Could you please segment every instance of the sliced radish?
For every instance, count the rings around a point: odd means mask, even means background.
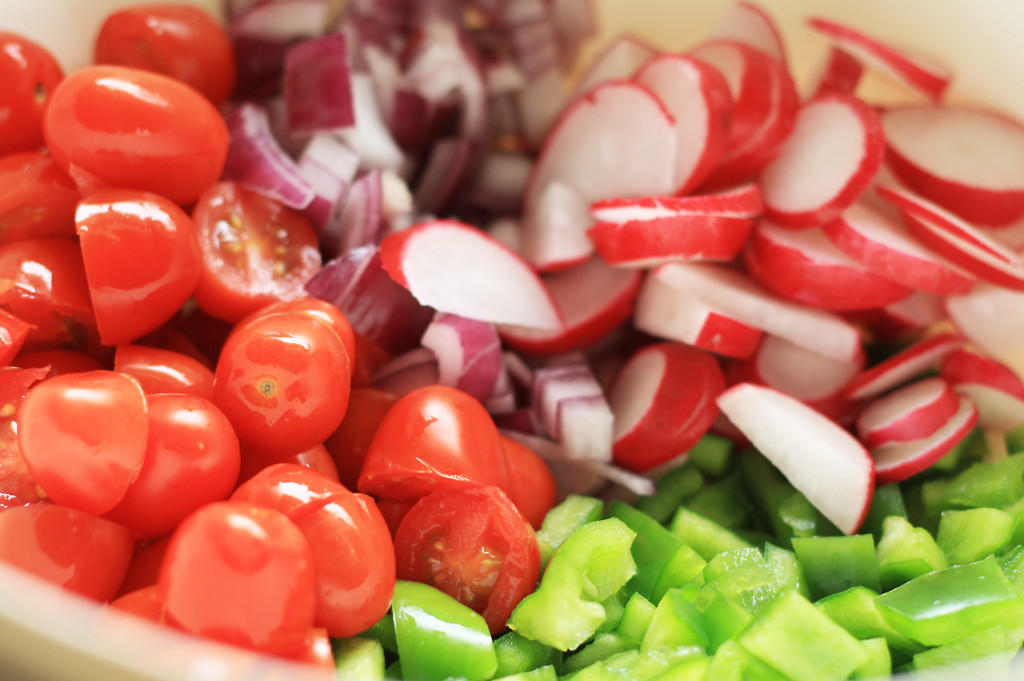
[[[969,290],[977,280],[975,276],[954,265],[945,258],[923,244],[904,227],[897,212],[886,206],[878,206],[862,201],[851,206],[835,219],[822,226],[824,233],[839,250],[881,276],[914,289],[940,296],[963,293]]]
[[[934,100],[939,100],[951,79],[951,74],[947,68],[920,55],[896,48],[845,24],[821,18],[811,18],[807,22],[811,28],[829,40],[831,44],[844,50],[859,60],[866,66],[910,87]]]
[[[863,523],[872,500],[875,480],[875,470],[871,459],[863,445],[844,428],[798,400],[772,388],[742,382],[728,389],[718,397],[718,404],[723,413],[776,468],[826,517],[847,536],[856,533]]]
[[[888,164],[892,171],[907,187],[973,223],[985,225],[1005,225],[1024,216],[1024,126],[1004,116],[977,110],[944,106],[922,106],[890,109],[881,115],[888,151]]]
[[[772,18],[760,7],[750,2],[740,0],[730,4],[710,33],[710,39],[734,40],[754,47],[782,62],[786,61],[785,47],[780,33]]]
[[[312,38],[321,35],[327,26],[330,8],[328,3],[323,0],[281,0],[277,2],[254,2],[232,18],[230,29],[233,37],[242,37],[283,42]]]
[[[1024,293],[982,283],[966,294],[947,297],[944,302],[947,315],[959,333],[988,356],[1006,365],[1019,376],[1024,378],[1024,343],[1020,343],[1024,335]]]
[[[437,360],[438,382],[462,390],[484,403],[494,392],[503,366],[499,336],[493,324],[439,311],[424,332],[421,342],[424,347],[432,351]]]
[[[500,336],[508,345],[521,351],[537,355],[552,355],[589,347],[605,336],[613,329],[627,321],[632,314],[643,276],[641,272],[608,266],[596,256],[569,270],[542,276],[544,281],[565,323],[556,329],[542,330],[518,326],[504,325],[499,327]]]
[[[978,409],[979,415],[978,424],[982,429],[1004,433],[1024,423],[1024,382],[1008,367],[972,349],[960,348],[945,356],[940,365],[940,375],[951,383],[956,392],[970,399]]]
[[[618,373],[608,393],[608,401],[614,416],[613,460],[622,467],[638,472],[645,472],[686,452],[707,432],[719,411],[714,399],[726,388],[722,372],[715,358],[708,353],[681,343],[654,343],[645,346],[629,358]]]
[[[696,260],[729,262],[736,256],[747,241],[755,222],[751,219],[711,215],[693,215],[680,214],[670,217],[628,221],[623,223],[596,223],[586,231],[601,259],[612,265],[634,267],[652,267],[666,262]]]
[[[566,454],[571,458],[610,461],[612,456],[613,426],[613,415],[601,387],[587,364],[581,360],[571,360],[565,363],[537,369],[534,374],[531,402],[537,411],[545,431],[565,448]]]
[[[649,196],[637,198],[619,198],[596,201],[590,207],[591,214],[597,222],[623,223],[636,220],[641,221],[685,215],[705,216],[710,215],[741,218],[759,217],[763,212],[763,203],[759,183],[749,182],[720,192],[704,194],[690,194],[686,196]]]
[[[904,480],[924,470],[940,459],[968,434],[977,422],[978,411],[968,398],[961,398],[958,411],[936,431],[927,437],[907,442],[899,442],[882,445],[871,450],[871,456],[875,463],[875,472],[877,484],[882,485]]]
[[[743,260],[751,276],[765,287],[787,298],[820,308],[834,310],[867,309],[886,305],[910,295],[912,289],[877,274],[838,250],[819,228],[798,231],[780,227],[772,222],[761,219],[755,228],[743,251]]]
[[[906,298],[886,306],[867,310],[854,311],[844,314],[847,318],[860,324],[866,329],[873,340],[886,344],[894,345],[906,342],[910,338],[919,337],[923,330],[946,321],[942,298],[932,294],[916,291]]]
[[[643,65],[658,55],[658,50],[639,37],[627,34],[619,34],[612,39],[591,61],[575,88],[574,98],[608,82],[631,79]]]
[[[821,70],[818,74],[814,85],[811,89],[815,96],[832,92],[852,94],[856,91],[862,77],[864,70],[862,63],[843,49],[833,46],[829,51],[828,57],[822,65]]]
[[[649,60],[632,78],[651,90],[660,100],[675,121],[676,147],[674,193],[682,195],[688,193],[705,179],[719,159],[725,147],[729,134],[729,121],[732,104],[730,90],[723,76],[712,67],[695,59],[679,55],[665,55]]]
[[[790,341],[771,335],[766,335],[752,359],[758,374],[766,385],[782,391],[804,402],[812,404],[837,396],[853,377],[863,369],[865,359],[863,355],[848,361],[841,361],[815,353]]]
[[[650,91],[635,83],[618,82],[602,85],[577,100],[563,113],[546,141],[534,169],[524,200],[525,253],[533,264],[543,270],[580,262],[591,254],[592,246],[585,233],[591,222],[587,210],[593,201],[620,196],[638,196],[669,193],[674,190],[675,132],[673,119]],[[582,201],[582,212],[564,211],[564,221],[552,223],[542,200],[549,187],[556,182],[564,185]]]
[[[908,381],[937,366],[944,356],[963,345],[964,337],[954,333],[943,333],[921,340],[867,369],[851,380],[845,391],[850,398],[857,400],[867,399],[881,394]]]
[[[817,97],[802,106],[796,117],[795,125],[779,156],[764,168],[760,178],[767,215],[780,224],[793,227],[806,227],[819,225],[835,217],[857,199],[869,185],[882,163],[885,147],[885,142],[877,114],[866,104],[852,96],[840,93],[829,93]]]
[[[869,450],[888,443],[905,442],[920,439],[932,434],[956,414],[960,406],[960,399],[948,381],[936,377],[921,379],[898,389],[872,399],[865,404],[856,421],[856,433]]]

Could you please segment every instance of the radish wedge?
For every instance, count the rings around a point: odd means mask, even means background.
[[[844,392],[852,399],[867,399],[883,393],[908,381],[937,366],[944,356],[963,345],[965,338],[953,333],[943,333],[917,342],[885,360],[865,370],[851,381]]]
[[[946,314],[957,330],[976,347],[990,357],[1006,365],[1020,377],[1024,378],[1024,344],[1020,343],[1024,335],[1024,293],[982,283],[964,295],[945,297],[944,304]]]
[[[831,93],[819,96],[803,105],[797,115],[794,127],[779,156],[764,168],[760,178],[767,215],[778,224],[793,227],[809,227],[819,225],[835,217],[857,199],[869,185],[883,162],[885,142],[877,114],[866,104],[850,95]]]
[[[394,280],[409,290],[420,303],[438,310],[484,321],[551,329],[558,328],[563,322],[549,291],[540,278],[521,257],[479,229],[453,220],[432,220],[389,235],[381,241],[380,254],[383,267]]]
[[[833,92],[854,94],[861,80],[864,70],[862,63],[843,49],[833,46],[829,51],[828,58],[823,64],[815,82],[815,86],[811,90],[815,96]]]
[[[593,58],[575,89],[575,96],[582,95],[600,85],[614,81],[631,79],[637,71],[652,59],[658,56],[658,50],[637,37],[625,34],[617,36]]]
[[[936,377],[922,379],[869,401],[862,409],[856,421],[856,431],[862,442],[870,449],[889,443],[905,442],[929,436],[956,414],[960,406],[960,399],[948,381]]]
[[[717,403],[725,416],[821,513],[846,535],[855,534],[863,523],[873,496],[875,472],[871,459],[863,445],[845,429],[805,404],[777,390],[748,383],[741,383],[728,389],[718,397]]]
[[[895,176],[909,188],[975,224],[996,226],[1008,224],[1024,216],[1024,126],[1006,117],[977,110],[936,106],[893,108],[880,115],[888,150],[887,163]]]
[[[597,223],[586,231],[601,258],[610,265],[635,267],[652,267],[666,262],[687,260],[730,261],[740,252],[754,226],[753,219],[708,215],[678,215],[670,217],[630,221],[623,223]]]
[[[771,17],[761,8],[754,3],[738,0],[728,7],[711,32],[710,37],[714,39],[732,40],[744,43],[769,55],[783,63],[786,61],[785,47],[779,31]]]
[[[759,376],[766,385],[782,391],[804,402],[812,404],[838,395],[849,381],[863,369],[865,359],[862,355],[850,361],[839,361],[810,351],[789,341],[769,334],[762,341],[752,360]]]
[[[876,482],[880,485],[902,481],[926,469],[940,459],[968,434],[977,422],[978,412],[975,406],[966,398],[961,398],[958,411],[936,431],[929,436],[908,442],[899,442],[882,445],[871,450],[871,456],[875,463]]]
[[[648,196],[637,198],[619,198],[596,201],[590,207],[591,214],[597,222],[622,223],[633,221],[644,221],[681,215],[704,216],[711,215],[727,217],[752,218],[761,216],[764,209],[760,186],[753,181],[717,193],[691,194],[684,196]]]
[[[970,399],[979,410],[978,425],[985,430],[1005,433],[1024,423],[1024,382],[1008,367],[976,351],[966,348],[959,348],[945,357],[940,366],[940,375],[950,383],[956,392]]]

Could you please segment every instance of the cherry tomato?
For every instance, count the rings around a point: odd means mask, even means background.
[[[44,143],[42,124],[43,113],[53,91],[63,77],[63,72],[58,62],[49,51],[27,38],[8,32],[0,32],[0,82],[3,86],[0,90],[0,156],[16,152],[38,150]]]
[[[60,375],[33,385],[18,408],[17,416],[19,445],[31,472],[40,485],[54,502],[99,515],[106,513],[118,504],[143,467],[149,424],[145,394],[135,380],[112,371],[99,371]]]
[[[307,296],[293,300],[287,300],[276,302],[261,308],[238,323],[242,324],[255,317],[284,312],[299,312],[308,314],[332,327],[338,334],[342,341],[349,357],[351,366],[355,366],[356,362],[357,343],[354,330],[343,312],[336,306],[326,301],[316,298]]]
[[[397,500],[382,498],[377,499],[377,504],[393,537],[406,513],[414,506],[418,499],[412,500]]]
[[[392,393],[372,388],[353,388],[350,394],[348,407],[345,416],[337,430],[324,441],[324,445],[332,458],[337,470],[339,481],[350,489],[357,489],[358,481],[369,446],[379,425],[398,398]]]
[[[95,42],[94,61],[98,64],[116,64],[157,72],[184,82],[196,89],[217,105],[225,101],[234,87],[235,69],[233,49],[228,35],[215,19],[197,7],[181,4],[174,5],[168,4],[123,9],[108,16],[101,27]]]
[[[59,349],[50,349],[18,354],[13,363],[17,366],[23,368],[48,368],[47,378],[62,374],[99,370],[105,368],[102,364],[93,357],[78,351]]]
[[[373,382],[373,372],[391,358],[393,355],[360,333],[354,332],[356,351],[352,375],[353,387],[370,387]]]
[[[539,529],[545,516],[557,502],[558,493],[555,478],[546,462],[530,448],[521,442],[508,437],[501,437],[509,472],[509,485],[505,491],[521,513],[535,529]]]
[[[156,584],[120,595],[109,603],[110,607],[161,624],[166,624],[165,611],[165,606],[160,597]]]
[[[400,500],[419,498],[432,491],[458,489],[472,486],[489,485],[504,488],[509,483],[505,457],[498,431],[490,415],[476,399],[463,391],[442,385],[430,385],[410,392],[398,399],[382,420],[367,451],[358,483],[359,491],[384,498]]]
[[[309,448],[320,443],[338,427],[347,407],[350,383],[348,358],[343,344],[333,329],[307,314],[292,312],[259,317],[246,324],[238,326],[226,342],[215,369],[214,400],[229,418],[241,441],[269,453],[291,453]]]
[[[25,152],[0,158],[0,243],[24,238],[56,236],[74,236],[74,210],[80,197],[77,187],[71,177],[58,166],[51,156],[39,152]]]
[[[335,482],[339,481],[338,471],[330,454],[322,443],[296,453],[268,453],[257,447],[243,446],[241,456],[241,469],[239,475],[239,482],[246,481],[264,469],[272,465],[282,463],[294,463],[314,470]]]
[[[127,489],[122,500],[105,516],[131,528],[139,538],[157,538],[170,533],[189,514],[208,502],[226,499],[235,487],[239,475],[240,457],[238,440],[227,418],[210,400],[195,395],[177,394],[156,394],[148,396],[149,419],[148,440],[143,466],[137,478]]]
[[[317,236],[309,223],[300,214],[275,200],[226,181],[209,188],[200,198],[192,213],[203,255],[202,274],[195,295],[199,307],[212,316],[235,323],[266,305],[283,300],[292,300],[306,297],[305,284],[323,266]]]
[[[434,492],[420,499],[407,513],[399,526],[394,539],[398,578],[426,583],[436,587],[480,613],[487,622],[492,635],[502,631],[512,611],[522,598],[534,590],[540,571],[540,554],[534,531],[504,492],[494,486]]]
[[[220,113],[208,100],[192,88],[174,79],[147,71],[117,66],[89,66],[66,77],[53,92],[43,120],[46,143],[57,162],[88,192],[107,186],[153,192],[179,204],[190,204],[220,177],[227,154],[228,132]]]
[[[294,464],[278,464],[265,469],[237,489],[231,498],[275,509],[287,515],[303,532],[311,546],[317,571],[317,587],[318,599],[316,625],[326,628],[331,637],[344,637],[360,634],[381,618],[390,606],[395,580],[395,558],[389,529],[374,501],[366,495],[355,493],[311,470]]]
[[[301,650],[313,626],[316,604],[314,563],[310,546],[300,530],[280,512],[240,501],[222,501],[207,504],[185,519],[172,536],[158,579],[158,594],[165,604],[167,618],[186,630],[205,637],[268,653],[293,654]]]
[[[131,375],[136,379],[147,394],[164,393],[185,393],[212,400],[214,376],[211,370],[194,358],[174,351],[132,344],[122,344],[117,347],[114,358],[114,370]]]
[[[294,661],[313,665],[336,673],[336,665],[331,640],[325,628],[314,628],[302,649],[297,653],[288,657]]]
[[[29,333],[33,327],[19,317],[6,310],[0,309],[0,367],[9,365],[20,351]]]
[[[155,541],[136,541],[136,549],[118,594],[123,595],[150,586],[155,586],[170,542],[170,535]]]
[[[128,568],[134,547],[130,531],[116,523],[73,508],[41,502],[30,505],[10,508],[0,513],[0,559],[81,595],[100,601],[107,601],[115,597]]]
[[[133,190],[110,189],[99,191],[79,203],[75,216],[89,290],[101,339],[107,345],[129,342],[157,328],[174,316],[195,290],[199,277],[200,252],[190,217],[172,202],[155,194]]]
[[[18,368],[8,367],[0,370],[0,512],[8,508],[30,504],[44,499],[45,495],[36,482],[25,461],[18,443],[16,415],[18,407],[32,384],[46,377],[46,368]]]

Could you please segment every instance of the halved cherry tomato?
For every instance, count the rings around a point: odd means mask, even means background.
[[[275,510],[239,501],[222,501],[208,504],[189,516],[173,534],[159,575],[158,592],[166,607],[167,618],[188,631],[228,643],[273,654],[296,654],[302,649],[313,626],[316,604],[314,563],[310,546],[300,530],[286,516]]]
[[[105,368],[100,362],[90,355],[78,351],[61,349],[51,349],[20,353],[15,359],[13,364],[22,368],[49,368],[46,377],[51,377],[62,374],[99,370]]]
[[[9,365],[20,351],[29,333],[33,327],[19,317],[6,310],[0,309],[0,368]]]
[[[336,665],[331,640],[325,628],[314,628],[301,651],[287,657],[294,661],[313,665],[336,673]]]
[[[203,254],[203,270],[195,297],[200,308],[214,317],[235,322],[271,303],[307,297],[304,285],[323,266],[317,236],[309,223],[300,214],[277,201],[233,183],[223,182],[210,187],[199,199],[193,211],[193,219]]]
[[[272,465],[282,463],[294,463],[312,469],[335,482],[339,481],[338,471],[330,454],[323,444],[318,444],[305,450],[294,453],[269,453],[259,448],[243,446],[241,454],[241,469],[239,475],[239,483],[246,481],[264,469]]]
[[[74,210],[80,197],[78,189],[71,177],[59,167],[50,155],[39,152],[25,152],[0,158],[0,242],[4,242],[27,238],[57,236],[74,236]]]
[[[319,444],[339,426],[347,407],[350,383],[348,358],[343,343],[333,329],[307,314],[291,312],[258,317],[235,329],[225,344],[215,370],[214,401],[229,418],[242,442],[270,453],[293,453]]]
[[[228,35],[215,19],[197,7],[181,4],[169,4],[129,8],[108,15],[100,29],[95,42],[94,61],[98,64],[115,64],[143,69],[163,74],[184,82],[196,89],[217,105],[225,101],[233,90],[235,75],[234,53]]]
[[[397,400],[396,396],[389,392],[367,387],[352,389],[346,414],[338,429],[327,438],[323,443],[332,458],[337,470],[339,481],[350,489],[357,489],[359,478],[368,449],[378,427],[387,413]]]
[[[535,529],[539,529],[545,516],[557,502],[558,491],[554,476],[546,462],[528,446],[509,437],[501,436],[509,472],[509,485],[505,491],[521,513]]]
[[[402,500],[419,498],[431,492],[487,485],[504,488],[509,484],[506,461],[498,431],[490,415],[479,401],[463,391],[442,385],[430,385],[410,392],[398,399],[382,420],[367,451],[358,483],[359,491],[383,498]]]
[[[18,407],[32,384],[46,377],[46,368],[21,368],[7,367],[0,370],[0,512],[8,508],[30,504],[44,499],[45,495],[31,473],[25,461],[18,443],[16,414]]]
[[[131,344],[123,344],[116,347],[113,370],[133,375],[147,394],[164,393],[185,393],[212,400],[214,376],[212,371],[196,359],[181,353],[163,349]]]
[[[180,81],[152,72],[120,66],[88,66],[66,77],[53,92],[43,118],[43,126],[46,144],[60,166],[69,172],[86,194],[104,187],[126,188],[153,192],[182,205],[193,203],[202,192],[219,179],[227,156],[228,131],[220,113],[204,96]]]
[[[238,440],[227,418],[210,400],[195,395],[179,394],[154,394],[147,397],[149,417],[148,440],[144,462],[136,480],[130,484],[123,498],[106,516],[130,528],[140,538],[158,538],[170,533],[189,514],[208,502],[227,499],[235,487],[239,472],[240,460]]]
[[[535,588],[540,569],[539,548],[533,529],[504,492],[494,486],[434,492],[420,499],[407,513],[399,526],[394,539],[398,579],[425,582],[436,587],[480,613],[485,619],[492,634],[502,631],[511,612],[520,601]]]
[[[100,371],[66,374],[47,379],[32,386],[18,407],[17,416],[19,445],[31,472],[39,484],[55,502],[98,515],[108,512],[118,504],[141,471],[146,450],[149,421],[145,395],[136,381],[128,376],[111,371]]]
[[[101,340],[109,346],[129,342],[157,328],[174,316],[195,290],[200,274],[200,252],[190,217],[171,201],[152,193],[135,190],[107,189],[91,195],[79,203],[75,216],[89,291]]]
[[[7,509],[0,514],[0,559],[81,595],[100,601],[107,601],[115,597],[128,568],[134,545],[130,531],[116,523],[76,509],[40,501],[34,504]]]
[[[0,32],[0,82],[3,86],[0,90],[0,156],[21,151],[34,151],[43,146],[42,116],[54,88],[63,79],[63,72],[58,62],[48,50],[23,36],[8,32]]]

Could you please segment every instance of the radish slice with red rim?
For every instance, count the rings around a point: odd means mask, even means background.
[[[918,341],[886,359],[870,367],[851,380],[844,392],[852,399],[861,400],[877,396],[910,380],[937,366],[944,356],[963,345],[965,338],[953,333],[943,333]]]
[[[893,346],[906,343],[910,339],[919,337],[925,329],[947,322],[941,296],[916,291],[906,298],[881,308],[853,311],[843,314],[849,319],[861,325],[872,341]]]
[[[882,445],[871,450],[871,456],[875,463],[875,472],[877,484],[881,485],[902,481],[926,469],[939,460],[967,435],[977,422],[978,412],[974,404],[966,398],[960,398],[960,405],[954,416],[945,422],[932,434],[923,438],[906,442],[898,442]]]
[[[863,369],[865,358],[861,355],[849,361],[841,361],[812,352],[787,340],[767,334],[752,359],[758,375],[766,385],[782,391],[804,402],[812,404],[838,395],[851,379]]]
[[[865,404],[856,421],[856,431],[862,442],[870,449],[889,443],[905,442],[920,439],[931,435],[954,416],[960,408],[960,399],[949,383],[941,378],[933,377],[921,379],[896,390],[874,398]]]
[[[1001,363],[971,349],[959,348],[945,357],[940,364],[940,375],[952,384],[954,390],[972,401],[979,410],[978,424],[982,429],[1000,432],[1006,432],[1024,423],[1024,382],[1010,369]]]
[[[946,314],[959,333],[985,354],[1007,366],[1024,379],[1024,344],[1020,343],[1024,335],[1024,292],[1016,291],[982,283],[966,294],[946,297],[944,303]]]
[[[620,34],[613,38],[590,62],[575,88],[573,98],[583,94],[602,84],[614,81],[632,79],[638,70],[660,53],[655,48],[639,37],[627,34]]]
[[[833,46],[829,51],[828,57],[823,64],[811,90],[816,96],[834,92],[854,94],[861,80],[864,70],[862,63],[843,49]]]
[[[771,16],[758,6],[750,2],[738,0],[728,7],[710,33],[712,39],[732,40],[746,44],[765,53],[782,62],[786,62],[785,47],[780,33]]]
[[[684,196],[650,196],[635,198],[618,198],[596,201],[590,207],[591,214],[597,222],[623,223],[635,220],[639,221],[683,215],[705,216],[710,215],[741,218],[759,217],[763,212],[763,202],[759,184],[751,182],[714,193],[700,194],[691,194]]]
[[[679,214],[674,216],[616,223],[596,223],[586,231],[600,257],[610,265],[649,268],[666,262],[695,260],[729,262],[736,256],[747,241],[755,222],[753,219],[710,215]]]
[[[483,403],[494,393],[503,367],[500,340],[493,324],[439,311],[424,332],[421,340],[422,346],[432,351],[437,360],[438,382],[464,391]]]

